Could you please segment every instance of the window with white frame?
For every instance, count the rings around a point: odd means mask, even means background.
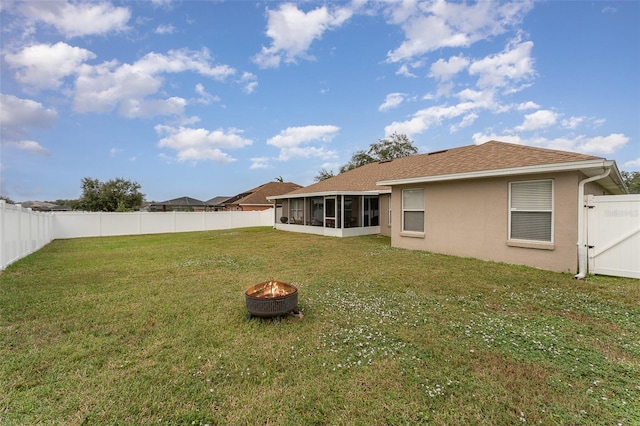
[[[404,189],[402,192],[402,231],[409,232],[424,232],[424,203],[424,189]]]
[[[510,182],[509,187],[509,240],[525,240],[545,242],[553,242],[553,180],[535,180],[531,181]]]

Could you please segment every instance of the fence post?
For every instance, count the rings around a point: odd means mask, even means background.
[[[32,232],[32,227],[33,211],[31,208],[27,208],[28,228],[28,238],[29,238],[26,245],[26,250],[25,254],[29,254],[33,251],[32,244],[33,239],[31,238],[33,237]]]
[[[23,205],[19,204],[14,205],[16,206],[18,214],[18,219],[17,224],[18,228],[17,247],[17,259],[21,259],[22,255],[22,206]]]
[[[4,270],[6,266],[5,258],[6,254],[5,245],[5,232],[6,200],[0,200],[0,270]]]

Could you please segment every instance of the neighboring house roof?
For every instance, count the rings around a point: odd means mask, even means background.
[[[54,208],[59,206],[57,204],[39,201],[27,201],[25,202],[19,203],[22,207],[26,208],[30,208],[35,211],[37,210],[44,211],[49,211]]]
[[[610,177],[598,182],[613,193],[626,193],[624,185],[614,162],[595,156],[494,141],[490,141],[480,145],[471,145],[365,165],[292,192],[278,198],[285,198],[292,195],[320,195],[333,193],[374,191],[380,193],[389,192],[391,185],[498,176],[579,170],[588,176],[593,176],[602,172],[605,167],[615,168]]]
[[[301,185],[291,182],[269,182],[249,190],[230,198],[221,204],[228,205],[269,205],[273,204],[266,198],[269,197],[278,196],[301,188]]]
[[[155,205],[178,206],[205,206],[205,203],[203,201],[190,197],[184,196],[177,198],[173,199],[155,203]]]
[[[222,204],[231,197],[227,196],[216,196],[206,201],[205,203],[210,206],[213,206]]]

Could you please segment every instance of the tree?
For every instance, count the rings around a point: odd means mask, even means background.
[[[144,194],[139,192],[140,186],[137,182],[133,182],[120,178],[113,179],[103,183],[96,179],[86,177],[82,179],[82,190],[83,192],[78,204],[78,208],[88,211],[106,211],[110,212],[119,211],[129,211],[141,205],[144,198]]]
[[[640,172],[633,172],[621,171],[621,175],[625,184],[630,193],[640,194]]]
[[[375,162],[392,160],[392,159],[405,157],[417,154],[418,150],[410,139],[404,134],[393,133],[389,139],[381,139],[376,143],[370,145],[368,151],[356,151],[348,163],[340,167],[340,174],[363,165]]]
[[[8,204],[16,204],[11,198],[4,196],[0,195],[0,200],[6,200],[4,201]]]
[[[333,172],[334,171],[327,171],[326,169],[322,168],[320,172],[314,178],[314,182],[319,182],[335,176]]]

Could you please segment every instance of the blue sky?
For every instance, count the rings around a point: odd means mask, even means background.
[[[640,171],[640,2],[566,1],[449,3],[442,1],[369,2],[157,1],[106,2],[0,0],[1,35],[1,110],[0,193],[17,201],[79,198],[81,179],[87,176],[105,181],[120,177],[140,183],[148,201],[161,201],[185,195],[204,200],[221,195],[233,195],[279,177],[303,185],[309,185],[322,168],[336,171],[356,152],[395,132],[407,134],[422,153],[494,140],[587,153],[615,160],[621,170]]]

